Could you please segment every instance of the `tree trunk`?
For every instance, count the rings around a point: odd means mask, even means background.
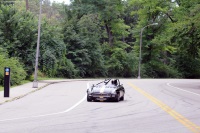
[[[105,23],[107,34],[108,34],[109,44],[111,46],[113,46],[113,35],[110,27],[106,24]]]
[[[26,0],[26,12],[29,8],[28,0]]]

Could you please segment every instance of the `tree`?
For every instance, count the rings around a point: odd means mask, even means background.
[[[20,10],[16,10],[13,6],[2,6],[0,16],[0,45],[8,51],[9,57],[16,57],[26,66],[25,69],[30,77],[34,70],[35,57],[37,34],[38,21],[36,17],[30,12],[26,12],[25,9]],[[63,40],[63,35],[61,34],[61,30],[59,26],[54,24],[54,25],[50,24],[44,17],[42,22],[40,48],[39,66],[39,70],[43,72],[47,75],[52,77],[53,76],[58,75],[58,69],[65,69],[64,66],[66,67],[70,66],[70,69],[73,70],[73,66],[65,57],[66,52],[65,47]],[[68,74],[68,72],[64,72],[70,76],[71,78],[74,74],[74,72],[69,72],[72,74]],[[66,75],[60,75],[63,77]]]
[[[174,13],[173,11],[175,18],[176,16],[177,21],[171,28],[172,32],[176,33],[175,34],[172,38],[173,44],[178,46],[176,56],[177,63],[176,66],[177,66],[179,70],[183,72],[184,77],[189,78],[196,78],[200,76],[200,73],[199,68],[200,62],[199,57],[200,57],[199,53],[200,47],[200,38],[199,34],[200,30],[200,23],[199,25],[200,17],[200,12],[199,14],[200,6],[200,2],[197,0],[195,0],[191,2],[181,0],[177,2],[179,6],[175,8]]]
[[[83,15],[93,13],[97,14],[99,17],[101,22],[101,26],[103,26],[107,33],[107,37],[108,43],[110,46],[113,46],[115,38],[115,35],[117,39],[120,36],[122,38],[125,36],[127,36],[128,32],[125,30],[129,29],[129,26],[125,25],[123,20],[119,18],[121,17],[120,16],[123,11],[123,4],[122,0],[86,0],[80,1],[76,0],[72,2],[72,7],[74,7],[76,14],[77,12],[78,19],[82,17]],[[116,28],[117,27],[119,28]]]
[[[39,63],[40,61],[39,67],[43,73],[44,72],[47,75],[51,77],[55,76],[56,75],[58,71],[56,70],[58,69],[66,62],[65,55],[66,54],[65,45],[63,41],[63,35],[62,35],[59,27],[58,26],[50,25],[49,22],[44,20],[41,27],[42,27],[41,34],[40,51],[40,56]]]
[[[143,33],[144,37],[143,42],[143,47],[142,52],[143,50],[142,64],[144,64],[144,69],[149,70],[142,74],[145,75],[152,77],[178,77],[179,73],[178,72],[174,66],[174,61],[171,56],[171,54],[173,54],[175,47],[170,43],[169,36],[166,36],[166,32],[168,28],[168,24],[174,23],[175,21],[171,12],[175,6],[175,4],[169,0],[167,1],[159,1],[155,0],[149,1],[143,1],[129,0],[130,4],[135,6],[135,11],[131,13],[134,15],[138,15],[138,23],[137,28],[140,29],[135,31],[140,31],[141,28],[149,24],[154,23],[159,23],[159,26],[155,27],[156,26],[146,27],[144,32]],[[139,37],[141,36],[135,36],[137,38],[137,42],[139,45]],[[138,45],[134,47],[138,49]]]
[[[87,53],[89,59],[85,60],[86,74],[87,78],[88,77],[94,76],[92,77],[101,76],[105,76],[106,72],[104,65],[104,61],[100,44],[101,32],[102,31],[100,27],[98,26],[99,24],[99,19],[97,15],[95,14],[90,14],[88,15],[84,15],[78,22],[79,31],[81,42],[84,46],[84,48],[88,51],[86,52],[85,50],[85,54]]]
[[[29,1],[28,0],[24,0],[26,1],[26,11],[28,11],[29,7]]]
[[[9,6],[2,6],[1,10],[3,13],[0,18],[1,23],[0,26],[1,35],[0,45],[8,51],[9,58],[10,57],[18,57],[20,61],[26,64],[26,70],[28,74],[32,74],[33,70],[33,65],[36,45],[37,29],[34,28],[37,27],[37,24],[34,17],[31,13],[23,11],[19,12],[14,8]]]
[[[101,52],[100,43],[99,45],[100,35],[101,30],[99,26],[98,28],[99,23],[98,16],[95,15],[97,14],[91,14],[82,16],[80,20],[77,19],[77,16],[73,15],[70,14],[73,13],[69,10],[68,12],[67,10],[67,15],[64,32],[64,41],[66,45],[67,51],[67,58],[71,60],[75,65],[77,70],[79,71],[79,75],[82,77],[88,77],[97,75],[98,76],[105,75],[105,72],[103,62],[103,58]]]

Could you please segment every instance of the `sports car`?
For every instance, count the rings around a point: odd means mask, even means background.
[[[124,98],[125,90],[122,83],[121,85],[119,79],[105,79],[105,80],[97,84],[94,84],[90,87],[88,87],[87,92],[87,100],[88,102],[95,101],[112,101],[119,102],[121,99],[123,102]]]

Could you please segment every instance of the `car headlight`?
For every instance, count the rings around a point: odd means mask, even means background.
[[[88,91],[88,94],[92,94],[92,91]]]
[[[88,94],[92,94],[92,92],[89,88],[87,91]]]

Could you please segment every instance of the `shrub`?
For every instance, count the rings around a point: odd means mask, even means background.
[[[108,75],[112,77],[127,77],[136,76],[137,68],[138,68],[135,55],[132,50],[130,53],[128,53],[124,50],[121,48],[117,48],[113,49],[111,56],[107,61],[106,64],[108,71]]]
[[[78,72],[75,68],[73,63],[69,60],[66,60],[65,64],[60,66],[57,70],[56,76],[58,77],[69,78],[75,78]]]
[[[155,61],[151,61],[151,62],[144,65],[145,72],[144,75],[148,76],[146,77],[157,78],[180,78],[182,76],[181,73],[179,73],[177,69],[169,65],[164,64],[161,62]]]
[[[23,67],[18,60],[19,59],[13,58],[7,58],[6,55],[4,55],[0,54],[0,85],[3,85],[4,83],[4,69],[5,67],[9,67],[11,69],[10,80],[11,85],[16,85],[21,84],[22,80],[24,80],[26,76],[26,73],[24,69],[23,68]]]

